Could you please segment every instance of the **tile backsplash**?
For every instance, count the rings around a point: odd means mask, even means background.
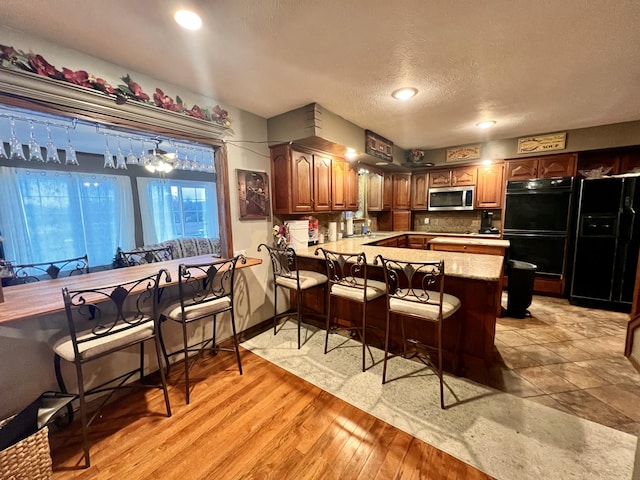
[[[414,212],[413,219],[413,230],[418,231],[438,232],[447,233],[477,233],[480,228],[481,222],[481,210],[473,211],[430,212]],[[493,210],[494,214],[493,219],[493,227],[500,229],[501,225],[501,210]],[[426,218],[429,223],[424,223]]]

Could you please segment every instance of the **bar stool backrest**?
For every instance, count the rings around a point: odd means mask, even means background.
[[[17,265],[12,265],[13,274],[8,283],[14,285],[36,282],[41,280],[54,279],[65,276],[69,276],[89,273],[88,255],[79,257],[56,261]]]

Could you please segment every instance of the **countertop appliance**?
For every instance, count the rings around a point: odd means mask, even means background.
[[[474,206],[474,202],[475,186],[461,186],[459,187],[440,187],[430,188],[428,192],[428,211],[469,210],[473,210]]]
[[[640,207],[640,174],[598,178],[582,179],[580,188],[573,271],[570,294],[570,303],[580,305],[622,311],[631,311],[640,243],[640,227],[636,214]]]
[[[478,232],[480,234],[499,234],[499,229],[493,226],[493,220],[494,212],[487,210],[483,210],[481,213],[481,224],[480,228]]]
[[[565,253],[567,248],[573,189],[573,177],[560,177],[548,179],[537,179],[507,182],[503,239],[511,241],[508,253],[509,259],[524,261],[537,265],[536,276],[558,279],[562,279],[565,271]]]

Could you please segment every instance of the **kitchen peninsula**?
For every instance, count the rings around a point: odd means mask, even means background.
[[[386,234],[352,237],[319,245],[326,249],[341,252],[364,252],[370,266],[369,277],[383,281],[383,272],[379,266],[374,265],[374,259],[379,254],[389,258],[420,261],[435,261],[443,259],[445,263],[445,292],[457,296],[463,305],[450,321],[445,322],[443,330],[443,343],[445,361],[451,363],[457,340],[457,325],[462,327],[461,349],[463,366],[480,365],[488,366],[493,362],[496,318],[500,313],[504,256],[494,255],[392,247],[375,245],[379,243],[387,244],[397,237],[405,237],[406,233],[394,232]],[[324,272],[324,260],[315,255],[316,246],[297,249],[299,267]],[[406,322],[407,336],[433,345],[433,333],[430,325],[424,322]],[[341,321],[345,322],[352,318],[357,318],[359,305],[338,300],[341,304],[331,311],[338,312]],[[384,331],[386,309],[381,304],[380,308],[370,308],[367,319],[369,325],[380,327],[380,332]],[[305,295],[305,306],[324,312],[323,293],[319,292],[315,297]],[[396,349],[399,345],[399,333],[392,328],[392,336]],[[477,244],[497,242],[474,237]],[[379,346],[381,335],[375,335],[371,343]],[[368,339],[373,337],[368,331]]]

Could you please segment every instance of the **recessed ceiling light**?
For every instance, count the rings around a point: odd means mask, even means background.
[[[389,163],[387,162],[382,161],[381,162],[377,162],[374,164],[378,166],[389,165]]]
[[[491,127],[495,125],[496,123],[496,121],[490,120],[489,121],[485,121],[477,123],[476,126],[479,128],[486,129]]]
[[[406,100],[411,98],[415,96],[418,92],[419,91],[415,88],[411,87],[407,87],[399,89],[398,89],[393,92],[391,94],[393,98],[400,100]]]
[[[188,10],[178,10],[174,15],[175,21],[181,26],[186,29],[192,30],[196,30],[200,29],[202,25],[202,21],[199,15],[192,11]]]

